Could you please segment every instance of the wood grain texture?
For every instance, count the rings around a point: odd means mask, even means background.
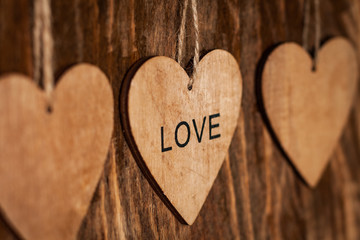
[[[223,162],[233,136],[236,127],[240,109],[242,92],[242,81],[239,67],[234,57],[226,51],[217,49],[206,54],[197,65],[196,73],[192,75],[193,85],[190,91],[188,87],[189,77],[183,68],[173,59],[162,56],[153,57],[144,62],[141,66],[131,70],[125,80],[121,90],[120,103],[121,120],[125,135],[138,164],[159,196],[180,221],[191,225],[195,220],[210,190]]]
[[[200,44],[201,50],[224,49],[232,53],[239,63],[243,79],[243,93],[242,110],[229,152],[198,217],[192,226],[181,225],[157,196],[139,169],[123,137],[119,119],[118,102],[120,85],[128,69],[140,58],[155,55],[175,57],[177,35],[180,24],[180,1],[142,0],[110,0],[104,1],[88,0],[64,1],[52,1],[55,48],[54,68],[57,77],[72,64],[83,61],[92,63],[100,67],[109,78],[113,88],[115,103],[115,125],[114,138],[102,176],[78,235],[79,239],[294,239],[360,239],[360,209],[360,99],[358,95],[343,133],[322,178],[315,189],[311,190],[296,174],[270,137],[258,108],[255,92],[255,78],[259,62],[266,50],[281,42],[294,41],[301,44],[303,21],[303,0],[247,1],[234,0],[198,1]],[[33,73],[32,44],[33,2],[29,0],[0,0],[0,73],[18,71],[31,77]],[[322,39],[336,35],[348,37],[358,48],[360,39],[360,2],[356,0],[321,0]],[[4,221],[0,221],[0,239],[18,239]],[[192,29],[188,29],[185,62],[193,56],[193,44]],[[313,32],[310,26],[310,46],[313,41]]]
[[[97,67],[87,64],[79,64],[67,70],[52,95],[51,113],[48,111],[49,105],[49,100],[44,92],[36,86],[31,78],[18,74],[9,74],[0,78],[0,130],[0,206],[9,224],[26,239],[74,239],[86,213],[101,174],[108,151],[113,128],[113,99],[110,86],[106,77]]]
[[[349,41],[340,37],[335,37],[326,42],[319,51],[316,69],[312,69],[313,61],[310,55],[299,45],[295,43],[284,43],[274,49],[266,60],[262,74],[261,93],[265,115],[270,121],[270,131],[274,131],[275,138],[280,144],[284,151],[306,182],[312,187],[316,186],[326,166],[343,131],[344,126],[348,119],[356,91],[358,76],[356,51]]]

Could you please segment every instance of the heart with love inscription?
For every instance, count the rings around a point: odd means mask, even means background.
[[[239,67],[234,57],[225,50],[214,50],[204,56],[197,67],[192,89],[188,90],[189,77],[183,68],[174,60],[163,56],[153,57],[134,66],[124,81],[120,98],[121,105],[120,109],[125,136],[139,166],[151,185],[171,211],[184,223],[193,224],[211,188],[226,155],[236,127],[241,104],[242,86],[242,80]]]
[[[352,45],[345,38],[337,37],[330,40],[319,50],[316,70],[312,71],[313,61],[309,54],[300,46],[295,43],[284,43],[275,48],[268,57],[263,68],[261,89],[262,103],[266,117],[269,121],[275,137],[282,147],[287,156],[307,183],[313,187],[317,184],[329,160],[345,126],[357,88],[358,73],[356,52]]]
[[[26,239],[75,239],[83,218],[86,213],[96,187],[102,173],[110,142],[113,128],[113,99],[112,90],[104,73],[98,68],[89,64],[80,64],[71,68],[64,74],[52,95],[52,112],[47,111],[49,100],[44,93],[30,78],[20,74],[9,74],[0,78],[0,205],[4,216],[20,235]]]

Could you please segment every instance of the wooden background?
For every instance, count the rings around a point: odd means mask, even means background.
[[[89,62],[99,66],[108,76],[113,87],[115,100],[115,123],[113,139],[104,171],[78,235],[79,239],[294,239],[360,239],[360,100],[358,96],[342,137],[320,182],[315,189],[309,189],[293,170],[271,139],[264,124],[256,102],[255,79],[258,64],[265,50],[279,42],[290,41],[302,42],[303,18],[303,0],[276,0],[272,1],[248,0],[198,1],[200,32],[200,46],[203,51],[218,48],[229,50],[240,63],[244,84],[241,116],[227,157],[198,218],[192,226],[181,225],[153,191],[136,164],[123,137],[119,117],[118,102],[120,85],[127,70],[139,58],[154,55],[175,57],[177,35],[180,22],[180,0],[110,0],[104,1],[92,0],[54,1],[52,5],[54,48],[54,73],[57,78],[69,66],[79,62]],[[29,0],[0,0],[0,74],[13,71],[33,76],[33,2]],[[360,1],[350,0],[321,0],[322,40],[337,34],[349,37],[354,44],[360,43]],[[2,218],[0,222],[0,239],[18,239],[17,235]],[[193,56],[193,34],[190,26],[187,37],[186,62]],[[314,18],[311,18],[309,42],[313,43]],[[191,26],[190,20],[186,23]]]

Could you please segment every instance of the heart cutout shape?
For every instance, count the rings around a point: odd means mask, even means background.
[[[263,109],[276,139],[280,144],[286,155],[307,183],[312,187],[316,186],[325,168],[340,137],[348,117],[355,94],[358,75],[356,54],[352,45],[345,39],[341,37],[336,37],[327,42],[319,51],[316,71],[312,71],[312,58],[301,46],[295,43],[284,43],[275,48],[268,57],[263,68],[261,90]]]
[[[104,73],[98,68],[89,64],[79,64],[69,69],[62,77],[53,94],[53,110],[50,114],[46,110],[48,101],[43,91],[28,77],[18,74],[11,74],[1,77],[0,84],[0,204],[7,219],[25,239],[75,239],[82,220],[86,213],[95,189],[102,172],[111,138],[113,126],[113,101],[112,90]]]
[[[223,162],[235,130],[240,109],[242,89],[242,80],[238,64],[231,54],[223,50],[214,50],[203,57],[197,67],[192,90],[188,90],[189,77],[183,68],[171,58],[161,56],[150,58],[144,62],[140,62],[130,71],[123,84],[120,98],[120,105],[121,118],[125,136],[132,152],[141,170],[160,197],[168,207],[182,223],[193,224],[209,192]]]

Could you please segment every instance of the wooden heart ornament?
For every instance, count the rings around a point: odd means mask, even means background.
[[[209,192],[223,162],[235,130],[240,109],[242,90],[242,80],[238,64],[231,54],[223,50],[214,50],[204,56],[198,65],[194,79],[194,84],[192,90],[188,90],[189,77],[183,68],[176,62],[170,58],[161,56],[150,58],[139,66],[135,66],[124,81],[121,94],[121,116],[125,136],[139,166],[150,183],[160,197],[169,208],[183,223],[192,224],[199,212]]]
[[[0,204],[5,217],[25,239],[75,239],[80,225],[89,205],[103,168],[111,138],[113,126],[113,101],[112,90],[104,73],[95,66],[88,64],[80,64],[73,67],[64,74],[53,94],[52,113],[47,112],[48,101],[45,95],[30,78],[19,74],[11,74],[1,77],[0,82]]]
[[[262,95],[264,109],[276,136],[286,154],[302,176],[311,187],[315,186],[325,168],[340,137],[350,111],[355,94],[358,75],[357,64],[357,59],[354,48],[346,39],[338,37],[327,42],[319,51],[316,71],[312,71],[312,60],[310,56],[302,47],[295,43],[286,43],[279,46],[270,54],[264,66],[262,77]]]

